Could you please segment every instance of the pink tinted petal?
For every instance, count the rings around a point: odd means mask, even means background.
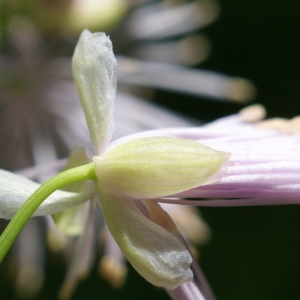
[[[192,200],[170,199],[155,199],[151,200],[161,203],[167,203],[181,205],[185,205],[209,207],[225,207],[248,206],[252,206],[275,205],[299,204],[300,204],[299,194],[298,192],[298,196],[286,198],[254,198],[246,199],[240,198],[229,200],[224,199],[208,200]]]
[[[259,127],[255,124],[251,124],[243,122],[243,115],[239,114],[223,118],[201,127],[196,128],[180,128],[151,131],[142,134],[147,135],[158,134],[169,136],[194,139],[214,149],[222,151],[230,152],[232,155],[225,171],[218,182],[208,185],[203,185],[176,195],[176,197],[185,198],[198,198],[211,199],[214,201],[206,201],[188,202],[193,205],[213,206],[260,205],[283,204],[298,203],[300,191],[300,135],[289,135],[276,129],[263,128]],[[233,199],[241,199],[240,203]],[[181,204],[189,204],[185,200]],[[293,122],[291,121],[284,126]]]
[[[194,282],[191,282],[181,285],[174,290],[166,290],[170,297],[174,300],[205,300],[205,299],[200,291],[197,287]]]

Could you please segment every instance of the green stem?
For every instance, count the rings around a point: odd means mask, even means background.
[[[0,263],[7,253],[17,237],[29,219],[35,211],[42,203],[51,194],[65,185],[78,181],[85,180],[96,180],[96,176],[94,168],[94,163],[90,163],[85,165],[67,170],[58,174],[50,179],[39,187],[24,203],[13,217],[8,225],[5,229],[0,237]]]

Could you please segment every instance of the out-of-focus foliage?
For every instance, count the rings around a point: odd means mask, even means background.
[[[3,6],[3,13],[9,18],[16,15],[24,15],[31,19],[38,28],[45,34],[54,34],[58,32],[61,32],[67,35],[76,36],[85,28],[86,28],[92,31],[105,31],[109,30],[121,20],[128,8],[126,1],[122,0],[101,0],[97,1],[93,0],[49,0],[45,1],[33,0],[24,1],[20,0],[4,0]]]

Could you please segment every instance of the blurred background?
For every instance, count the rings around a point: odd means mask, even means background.
[[[79,7],[77,13],[70,14],[70,1],[29,1],[25,4],[18,1],[4,1],[1,8],[1,41],[0,82],[2,86],[0,97],[1,105],[8,100],[3,100],[10,85],[6,79],[21,65],[35,64],[37,56],[44,63],[54,58],[71,56],[82,26],[95,30],[105,30],[112,36],[116,53],[125,57],[186,66],[191,70],[205,70],[250,80],[243,83],[242,97],[231,96],[216,97],[206,92],[190,93],[184,90],[165,87],[159,87],[157,83],[142,84],[130,79],[130,72],[126,67],[131,61],[123,61],[125,66],[120,77],[120,91],[134,97],[145,98],[194,122],[207,122],[226,115],[235,113],[248,104],[251,97],[253,103],[261,103],[266,107],[269,117],[281,116],[289,119],[300,113],[300,86],[299,82],[300,66],[300,2],[295,0],[280,1],[262,0],[231,0],[205,1],[207,16],[189,29],[184,29],[184,23],[159,31],[160,26],[174,20],[167,14],[159,19],[161,9],[153,9],[150,5],[164,3],[168,9],[199,1],[102,1],[112,4],[97,8],[94,2],[93,16],[83,11],[90,1]],[[201,248],[199,261],[218,299],[226,300],[269,299],[300,299],[300,241],[297,235],[300,228],[300,208],[296,206],[279,207],[239,208],[204,208],[200,211],[212,230],[211,241]],[[165,291],[152,287],[129,266],[128,280],[121,290],[114,290],[100,278],[95,266],[90,276],[78,286],[72,299],[169,299]],[[55,299],[65,273],[65,265],[47,250],[46,271],[43,289],[34,299]],[[0,299],[22,299],[15,296],[6,269],[2,267],[0,275]],[[180,49],[178,42],[189,36],[186,48],[199,50],[175,55],[170,49]],[[57,74],[64,79],[71,76],[67,65]],[[27,26],[32,39],[28,46],[23,33]],[[32,163],[10,167],[16,169],[28,166]],[[105,19],[96,16],[105,10]],[[170,54],[162,55],[163,49],[169,49]],[[92,24],[86,23],[85,18],[96,21]],[[141,75],[148,74],[142,65]],[[171,32],[174,27],[179,28],[177,34]],[[223,101],[225,97],[235,101]],[[4,162],[1,167],[10,168]],[[215,90],[221,89],[217,84]],[[1,148],[5,148],[1,140]]]

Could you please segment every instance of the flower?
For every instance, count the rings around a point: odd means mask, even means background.
[[[110,40],[103,33],[93,34],[85,30],[81,36],[73,57],[73,71],[76,84],[97,156],[92,159],[94,163],[81,167],[76,171],[66,171],[67,177],[62,173],[48,182],[41,186],[41,191],[33,194],[29,200],[20,209],[1,237],[9,246],[3,246],[2,255],[10,245],[10,234],[19,230],[12,229],[20,215],[22,226],[26,223],[25,211],[30,211],[29,217],[41,203],[39,197],[43,192],[47,196],[60,186],[78,179],[96,179],[98,198],[109,230],[127,258],[138,272],[152,284],[170,289],[174,289],[192,280],[193,276],[190,267],[192,260],[173,221],[158,204],[149,200],[167,196],[216,180],[213,175],[220,172],[222,167],[229,157],[229,153],[217,151],[193,141],[163,136],[139,138],[109,146],[114,126],[114,103],[116,88],[116,61],[113,54]],[[18,182],[13,188],[13,192],[7,187],[7,178],[2,179],[2,206],[6,218],[24,199],[24,195],[30,193],[34,184],[15,177]],[[70,202],[65,199],[71,197],[75,204],[87,198],[93,189],[88,187],[89,192],[78,195],[62,193],[51,196],[61,201],[50,200],[36,212],[43,215],[66,209]]]
[[[178,242],[177,230],[170,218],[158,205],[144,199],[158,198],[198,186],[206,181],[217,172],[229,156],[223,152],[217,152],[194,142],[175,138],[155,137],[136,139],[108,147],[113,131],[113,109],[116,85],[116,63],[112,53],[110,42],[104,34],[94,34],[84,31],[81,36],[73,57],[73,74],[87,120],[90,133],[97,155],[93,159],[98,180],[97,186],[99,195],[99,199],[109,230],[127,258],[139,273],[154,285],[174,288],[192,279],[189,267],[191,259],[182,244]],[[169,240],[165,245],[159,245],[161,240]]]
[[[62,57],[69,46],[70,37],[62,36],[57,32],[62,31],[74,34],[79,23],[76,14],[81,13],[80,21],[87,21],[86,26],[110,19],[107,25],[117,21],[123,16],[125,2],[112,13],[96,20],[89,14],[97,15],[99,6],[102,12],[107,12],[101,4],[88,6],[91,10],[77,9],[81,5],[86,5],[86,1],[71,1],[55,5],[47,3],[25,6],[17,0],[17,6],[7,3],[3,6],[5,27],[4,35],[0,37],[7,52],[1,53],[0,60],[1,69],[0,82],[0,138],[2,142],[0,163],[2,168],[14,171],[42,183],[57,172],[66,162],[65,158],[75,145],[84,146],[89,156],[92,152],[84,117],[71,78],[70,58]],[[193,33],[197,29],[202,28],[214,20],[218,14],[218,6],[212,0],[189,3],[170,3],[166,6],[162,1],[156,5],[132,5],[127,19],[116,31],[111,32],[112,38],[118,45],[119,81],[122,85],[118,92],[118,102],[116,108],[116,127],[114,133],[114,138],[147,129],[176,126],[189,126],[196,124],[163,109],[134,95],[132,86],[144,86],[164,89],[221,99],[229,98],[239,102],[248,101],[252,96],[252,84],[245,80],[208,72],[192,70],[181,65],[193,65],[205,59],[209,51],[209,45],[205,37]],[[30,296],[37,293],[43,282],[43,267],[45,260],[44,241],[35,237],[36,234],[44,235],[46,229],[49,248],[53,251],[71,257],[67,278],[74,277],[74,273],[87,274],[93,262],[93,258],[86,259],[83,267],[74,267],[72,262],[79,260],[77,251],[80,247],[66,247],[70,244],[81,244],[81,238],[75,243],[75,234],[82,234],[89,222],[81,221],[66,228],[63,221],[56,216],[56,225],[73,237],[67,237],[57,231],[50,217],[46,220],[34,218],[28,222],[39,227],[35,230],[23,230],[21,234],[26,236],[20,238],[11,256],[11,266],[16,261],[14,286],[17,294]],[[120,286],[124,279],[125,270],[122,256],[117,247],[110,245],[111,238],[109,232],[105,230],[105,255],[100,264],[100,272],[115,286]],[[159,24],[151,34],[135,29],[142,29],[144,21]],[[203,225],[203,221],[198,217],[197,228],[201,228],[201,239],[206,239],[207,226]],[[188,87],[181,79],[188,76],[190,78]],[[26,242],[31,237],[33,241],[30,250]],[[96,242],[90,237],[89,249],[93,249],[92,244]],[[162,55],[161,47],[167,50],[168,56]],[[159,20],[167,18],[170,22],[157,21],[156,16]],[[184,28],[178,20],[177,15],[185,24]],[[108,1],[111,6],[121,2]],[[10,126],[10,119],[14,118],[14,126]],[[121,269],[118,274],[111,269]],[[143,59],[137,60],[122,55]],[[51,36],[44,33],[51,30]],[[76,19],[75,24],[69,21]],[[49,45],[59,45],[53,48]],[[112,7],[105,7],[112,11]]]
[[[199,128],[168,129],[152,131],[126,137],[110,144],[113,125],[111,114],[113,94],[115,61],[109,50],[112,46],[104,34],[93,35],[86,31],[82,35],[74,56],[74,73],[85,114],[89,121],[89,128],[97,156],[93,158],[94,163],[63,173],[51,181],[59,185],[60,179],[66,183],[69,176],[79,179],[96,179],[99,198],[109,229],[126,256],[138,272],[153,284],[174,290],[168,293],[175,298],[186,291],[193,292],[195,287],[191,281],[190,265],[193,261],[171,218],[160,207],[156,202],[161,202],[194,205],[245,205],[288,203],[299,203],[299,161],[297,157],[299,142],[299,136],[291,136],[277,130],[298,132],[298,119],[288,122],[261,122],[255,125],[244,122],[249,118],[249,109],[238,115],[228,117]],[[1,176],[1,206],[4,212],[13,213],[31,192],[34,184],[15,175],[5,174]],[[37,210],[38,214],[47,214],[66,209],[72,204],[73,198],[83,202],[91,196],[87,193],[73,194],[65,192],[57,192]],[[198,141],[222,150],[231,150],[232,158],[226,152],[212,150]],[[101,67],[91,63],[93,56],[101,61]],[[212,200],[181,200],[183,198],[207,198]],[[256,107],[253,114],[262,115],[262,108]],[[96,79],[100,80],[101,92],[95,83]],[[12,181],[16,181],[15,187],[7,183]],[[101,101],[102,109],[94,104]],[[100,126],[99,120],[103,121],[103,127]],[[90,186],[87,191],[94,193]],[[161,245],[162,240],[169,243]],[[250,110],[250,119],[254,116]],[[100,47],[96,47],[99,40]],[[83,60],[81,53],[85,55]]]
[[[230,151],[232,156],[219,182],[208,185],[203,185],[178,195],[181,198],[194,198],[213,199],[189,202],[183,199],[184,204],[190,203],[201,206],[236,206],[259,205],[289,204],[298,203],[300,183],[299,168],[300,159],[298,154],[300,145],[299,128],[299,116],[291,120],[275,119],[257,122],[265,114],[262,106],[256,105],[246,109],[239,114],[223,118],[198,128],[175,129],[151,131],[144,133],[144,136],[155,135],[162,135],[196,140],[221,151]],[[126,138],[133,139],[135,135]],[[252,118],[255,122],[251,125]],[[181,203],[174,200],[173,203]]]
[[[89,141],[84,118],[79,105],[74,87],[70,79],[70,60],[60,55],[69,47],[70,36],[57,34],[63,27],[64,33],[77,31],[80,21],[88,22],[85,26],[108,21],[109,26],[123,17],[125,1],[103,1],[86,6],[86,1],[71,1],[58,4],[45,3],[33,5],[33,2],[22,9],[23,4],[18,1],[16,5],[5,4],[3,8],[6,23],[3,42],[4,48],[9,51],[0,55],[1,73],[0,113],[1,117],[0,135],[2,143],[0,164],[3,169],[16,170],[33,165],[40,167],[17,171],[42,183],[67,162],[64,158],[75,145],[84,146],[89,154],[93,152],[89,148]],[[195,34],[195,30],[203,28],[218,16],[219,8],[214,1],[198,1],[166,4],[162,1],[141,6],[142,2],[131,6],[127,18],[111,34],[114,44],[118,43],[117,53],[141,59],[135,60],[119,55],[119,82],[122,86],[118,93],[118,101],[116,109],[116,121],[115,138],[131,133],[153,128],[176,126],[191,126],[191,123],[132,95],[132,85],[154,87],[222,99],[227,98],[242,102],[252,97],[252,84],[245,80],[203,71],[197,71],[175,65],[193,65],[205,59],[209,51],[209,44],[203,35]],[[14,281],[18,293],[24,295],[28,286],[33,287],[29,293],[37,292],[42,283],[43,266],[45,259],[43,240],[33,237],[37,233],[43,235],[45,229],[44,220],[35,218],[29,221],[39,227],[34,231],[29,229],[21,233],[27,237],[21,238],[10,260],[17,263],[15,274],[19,269],[18,281]],[[76,249],[81,247],[72,247],[62,250],[71,238],[60,235],[47,217],[48,239],[52,250],[63,252],[67,256],[73,256],[71,249]],[[36,244],[35,249],[29,249],[24,241],[32,237]],[[100,10],[106,12],[111,12],[96,20],[92,17]],[[30,263],[30,269],[37,269],[36,276],[28,276],[26,270]],[[78,222],[77,233],[85,227],[84,222]],[[106,264],[108,256],[106,255],[100,270],[107,269]],[[150,22],[159,26],[150,26],[146,32],[144,24]],[[188,87],[181,79],[188,76],[190,78]],[[203,228],[203,223],[199,218],[196,222],[199,228]],[[59,58],[49,45],[56,45],[55,50],[59,52]],[[106,243],[112,240],[106,230]],[[87,10],[77,9],[82,3]],[[14,118],[14,126],[10,126],[10,118]],[[50,29],[52,35],[42,35]],[[118,259],[120,253],[113,258]],[[169,22],[161,21],[168,18]],[[112,11],[117,2],[117,7]],[[117,252],[115,247],[113,253]]]

